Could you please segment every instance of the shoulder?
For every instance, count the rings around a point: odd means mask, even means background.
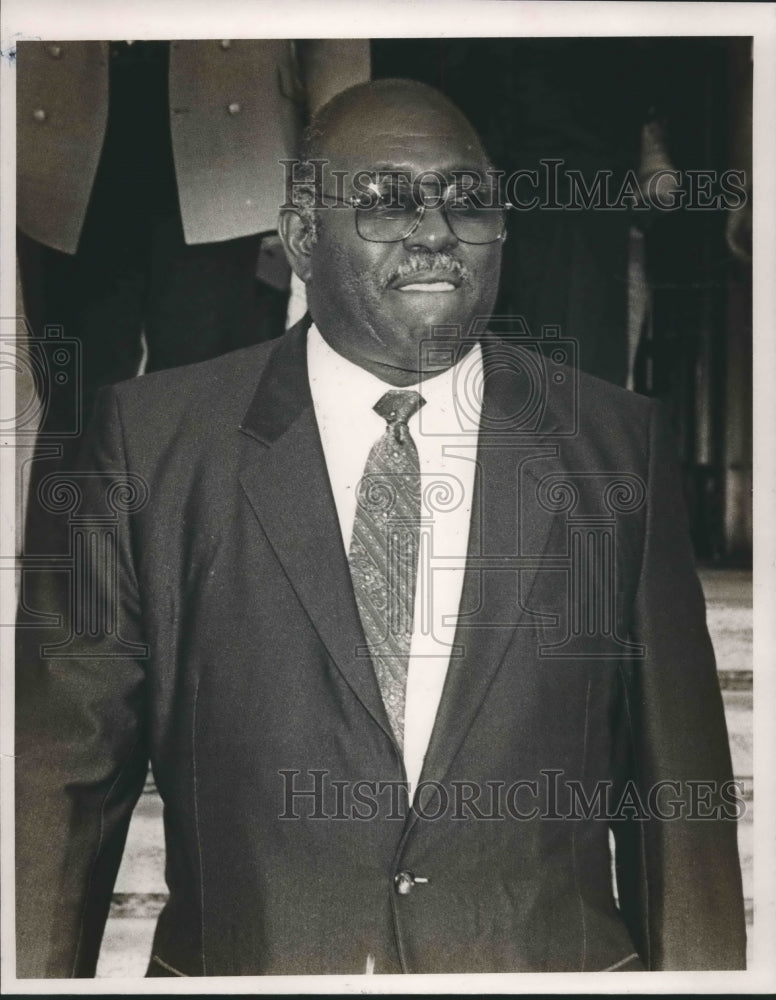
[[[528,337],[502,338],[488,334],[482,341],[485,380],[504,417],[508,417],[507,425],[521,433],[601,449],[610,453],[646,450],[655,404],[653,400],[588,374],[567,363],[573,355],[566,340],[559,338],[548,339]]]
[[[208,361],[143,375],[112,386],[123,419],[128,423],[158,424],[183,423],[193,428],[202,423],[211,424],[235,420],[239,423],[253,396],[258,382],[277,341],[272,341],[231,352]]]
[[[652,425],[659,409],[656,401],[583,372],[575,372],[576,438],[581,451],[590,456],[590,461],[602,461],[610,467],[646,467],[649,460]]]
[[[592,420],[597,416],[603,419],[612,418],[641,421],[648,420],[656,401],[638,393],[581,371],[575,371],[576,389],[580,413],[588,420]]]
[[[224,454],[232,443],[254,396],[260,379],[278,341],[272,341],[226,354],[209,361],[143,375],[105,389],[95,411],[93,422],[110,420],[120,438],[130,467],[144,470],[161,469],[172,462],[177,467],[196,461],[200,456]],[[103,433],[102,429],[92,426],[92,432]]]
[[[591,470],[628,470],[644,475],[649,464],[654,421],[659,409],[655,401],[588,374],[567,363],[574,355],[567,340],[519,337],[505,349],[515,351],[515,356],[505,356],[503,342],[493,348],[494,341],[483,342],[486,380],[494,386],[493,397],[500,397],[501,412],[519,425],[519,433],[548,445],[561,456],[568,466]]]

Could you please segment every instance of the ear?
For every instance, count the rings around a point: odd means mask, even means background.
[[[310,276],[311,265],[310,256],[312,248],[309,229],[300,214],[292,209],[283,209],[280,213],[278,224],[278,230],[287,258],[294,272],[305,284]]]

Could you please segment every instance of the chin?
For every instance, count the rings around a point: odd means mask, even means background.
[[[430,296],[417,296],[407,301],[399,299],[395,311],[402,316],[409,327],[415,330],[421,329],[425,331],[431,326],[438,325],[450,325],[461,326],[466,322],[470,314],[470,309],[462,310],[459,302],[454,301],[454,297],[450,294],[449,301],[444,295]]]

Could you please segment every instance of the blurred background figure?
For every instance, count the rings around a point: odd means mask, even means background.
[[[679,445],[696,555],[706,563],[751,566],[751,314],[750,201],[730,211],[719,204],[720,179],[726,170],[744,171],[747,187],[751,177],[751,40],[745,37],[501,38],[376,39],[372,43],[372,78],[405,76],[428,83],[448,94],[477,128],[494,163],[511,177],[516,171],[537,171],[538,182],[517,190],[524,206],[536,195],[536,207],[509,212],[496,314],[502,317],[499,333],[524,320],[531,335],[539,337],[546,325],[577,342],[580,367],[589,373],[662,400],[669,408]],[[575,204],[568,173],[575,173],[588,192],[603,178],[614,198],[631,183],[636,196],[623,198],[615,209]],[[680,208],[665,212],[650,197],[650,178],[669,170],[679,171],[675,184],[666,176],[653,188],[666,206],[676,194]]]
[[[139,373],[200,361],[284,332],[290,273],[275,233],[278,210],[285,197],[282,159],[293,156],[297,138],[310,113],[343,88],[369,77],[369,40],[222,40],[201,41],[23,42],[18,45],[17,130],[17,197],[18,253],[25,314],[50,366],[43,391],[40,432],[31,469],[25,553],[58,551],[57,528],[37,501],[37,486],[47,473],[68,468],[98,387]]]

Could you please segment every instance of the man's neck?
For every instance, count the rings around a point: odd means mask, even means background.
[[[450,364],[430,365],[423,369],[408,369],[356,355],[339,343],[335,346],[327,335],[315,325],[324,340],[333,351],[353,364],[361,368],[382,381],[396,388],[408,388],[417,386],[448,371],[462,360],[479,341],[472,339],[462,340],[456,339],[449,352]],[[444,347],[446,342],[440,339],[440,347]]]

